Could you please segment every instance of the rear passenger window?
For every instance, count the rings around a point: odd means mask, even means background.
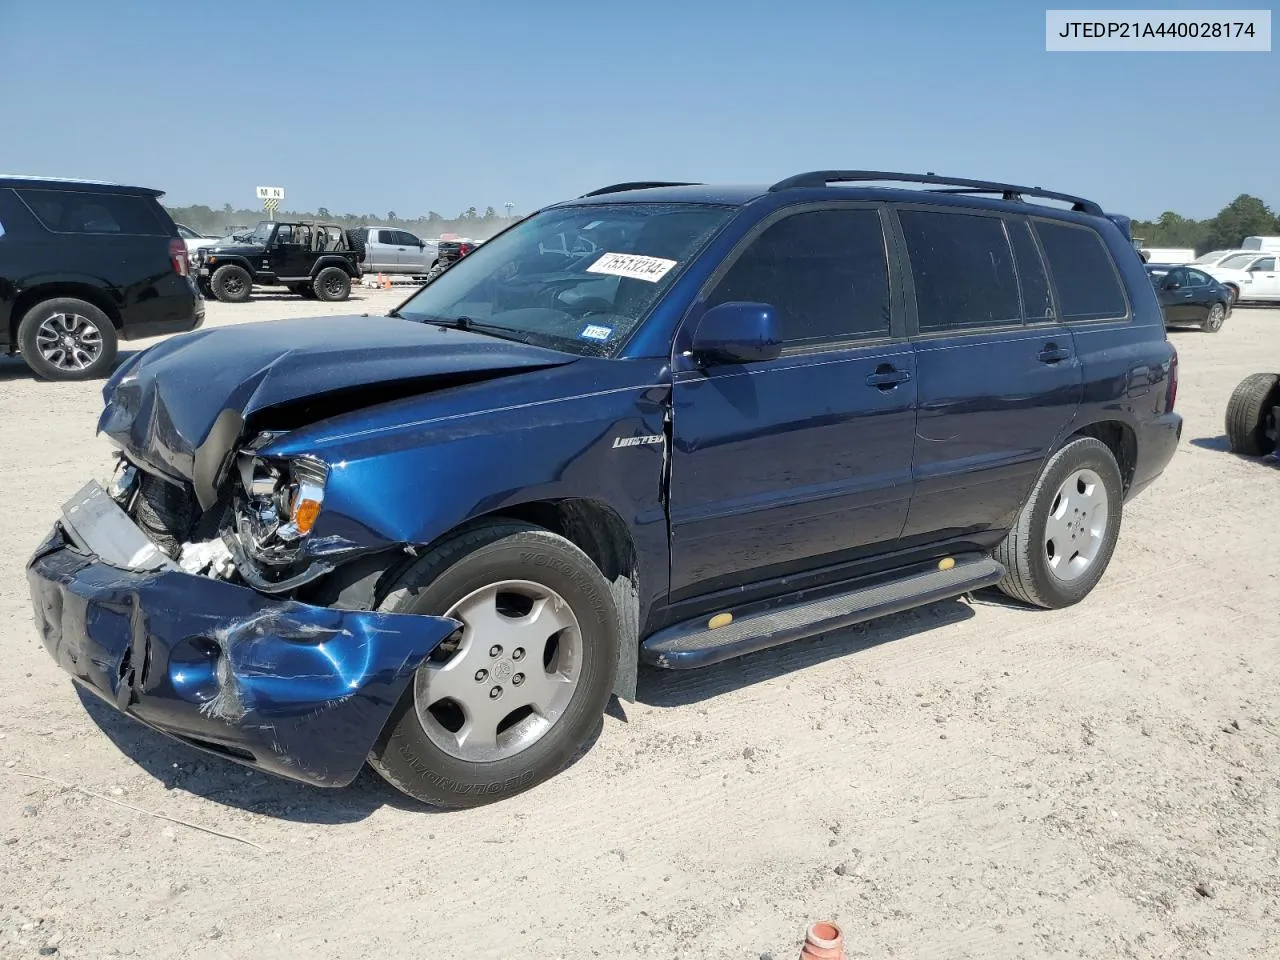
[[[708,306],[731,301],[765,302],[777,308],[785,344],[804,345],[890,335],[890,307],[886,247],[879,213],[874,210],[824,210],[793,214],[767,227],[732,265],[709,297]]]
[[[1001,218],[959,213],[904,210],[899,212],[912,268],[920,330],[926,332],[971,329],[1022,322],[1013,257]]]
[[[156,213],[154,201],[148,197],[126,194],[102,193],[31,189],[14,189],[17,194],[45,228],[56,233],[120,234],[161,236],[170,236],[169,226]]]
[[[1044,265],[1028,224],[1020,219],[1006,222],[1015,257],[1017,271],[1021,288],[1024,319],[1029,323],[1043,322],[1054,317],[1053,305]]]
[[[1127,312],[1127,303],[1112,259],[1095,229],[1039,220],[1035,227],[1044,249],[1064,321],[1082,321],[1124,317]]]

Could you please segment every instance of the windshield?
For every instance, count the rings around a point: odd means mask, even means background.
[[[398,315],[411,320],[471,324],[483,332],[584,355],[612,356],[684,268],[733,213],[731,208],[699,204],[651,204],[627,203],[555,208],[539,213],[475,249],[426,286],[398,310]]]
[[[1226,255],[1230,251],[1226,250],[1216,250],[1204,254],[1192,261],[1194,263],[1212,263]]]
[[[268,221],[260,221],[251,233],[243,235],[243,239],[249,241],[259,244],[266,244],[271,235],[274,226],[274,222]]]
[[[1244,269],[1256,258],[1257,254],[1247,253],[1242,254],[1237,254],[1222,261],[1218,266],[1227,269]]]

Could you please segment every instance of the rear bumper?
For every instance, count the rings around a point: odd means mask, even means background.
[[[206,316],[206,306],[193,277],[189,280],[190,292],[189,297],[172,297],[175,303],[181,304],[180,309],[168,311],[170,315],[159,320],[124,322],[119,331],[120,338],[124,340],[134,340],[176,333],[190,332],[202,326]]]
[[[459,626],[451,619],[332,609],[270,599],[245,587],[169,569],[145,572],[120,569],[71,546],[59,525],[36,551],[27,570],[37,627],[50,654],[77,681],[129,716],[196,747],[281,776],[321,786],[342,786],[354,779],[420,663]]]
[[[1182,417],[1176,413],[1167,413],[1139,425],[1137,440],[1138,457],[1133,478],[1126,495],[1126,502],[1134,498],[1159,477],[1175,454],[1181,435],[1183,424]]]

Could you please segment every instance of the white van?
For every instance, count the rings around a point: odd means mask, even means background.
[[[1255,236],[1245,237],[1241,245],[1243,249],[1270,252],[1280,252],[1280,237]]]

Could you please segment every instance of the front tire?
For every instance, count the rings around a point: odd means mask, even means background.
[[[1274,407],[1280,404],[1280,375],[1263,373],[1249,376],[1239,383],[1229,399],[1225,420],[1225,427],[1230,449],[1233,453],[1249,456],[1263,456],[1276,450],[1274,433],[1278,425],[1274,421]]]
[[[461,531],[425,554],[398,578],[379,608],[387,612],[453,616],[465,625],[422,665],[371,754],[370,763],[388,782],[409,796],[440,807],[464,808],[501,800],[528,789],[556,774],[584,748],[598,727],[612,688],[619,642],[618,616],[607,580],[587,556],[571,542],[542,528],[515,521],[499,521]]]
[[[1006,567],[1006,576],[996,585],[1005,595],[1035,606],[1056,610],[1077,603],[1090,593],[1106,571],[1118,538],[1122,515],[1123,483],[1114,455],[1103,442],[1088,436],[1070,441],[1050,458],[1014,525],[993,556]]]
[[[351,277],[342,270],[336,267],[326,267],[317,274],[313,283],[314,294],[320,301],[331,302],[344,301],[349,298],[351,287]]]
[[[18,329],[19,348],[24,361],[40,378],[53,381],[71,381],[91,379],[107,375],[116,359],[118,344],[117,333],[110,319],[102,310],[90,303],[74,298],[54,298],[35,305],[23,317]]]
[[[217,300],[221,302],[240,303],[249,301],[252,290],[252,278],[247,270],[235,264],[227,264],[218,268],[211,277],[210,286]]]

